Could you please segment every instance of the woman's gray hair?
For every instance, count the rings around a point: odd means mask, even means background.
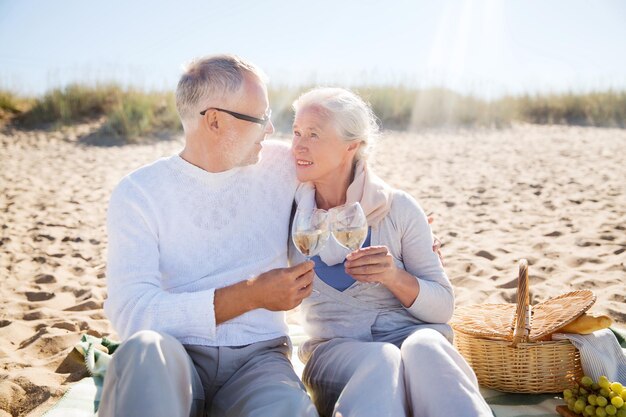
[[[178,83],[176,91],[176,106],[184,129],[194,128],[199,120],[199,114],[211,100],[223,98],[229,94],[234,94],[241,88],[246,74],[251,74],[262,82],[266,82],[267,78],[261,70],[253,64],[233,55],[216,55],[196,59],[186,65]]]
[[[377,119],[370,106],[358,95],[346,89],[340,88],[318,87],[303,94],[292,104],[295,112],[308,107],[319,107],[328,114],[342,139],[347,142],[358,141],[362,143],[355,157],[358,160],[367,158],[375,141],[378,137],[380,130]]]

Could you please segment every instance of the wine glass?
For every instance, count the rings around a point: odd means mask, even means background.
[[[358,250],[364,243],[367,238],[368,232],[368,226],[366,217],[360,203],[356,202],[331,209],[331,230],[334,237],[341,245],[352,251]],[[376,283],[372,286],[377,286],[380,284]]]
[[[298,208],[295,215],[292,226],[292,240],[297,250],[305,257],[307,261],[313,256],[317,255],[323,248],[330,236],[329,227],[329,213],[325,210],[314,208]],[[312,296],[316,297],[320,292],[312,288]]]
[[[301,254],[305,256],[307,261],[313,256],[318,254],[326,243],[329,237],[329,213],[325,210],[314,208],[298,208],[293,221],[292,230],[292,240],[296,248]]]
[[[331,231],[336,240],[343,246],[353,251],[359,249],[366,240],[368,232],[368,226],[366,218],[360,203],[356,202],[337,207],[331,209]]]

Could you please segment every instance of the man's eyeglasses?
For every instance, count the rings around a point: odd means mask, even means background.
[[[214,107],[210,107],[201,112],[200,111],[200,115],[204,116],[208,110],[215,110],[226,113],[238,119],[258,124],[265,127],[271,118],[271,109],[269,109],[268,113],[261,118],[259,118],[239,113],[220,108]]]

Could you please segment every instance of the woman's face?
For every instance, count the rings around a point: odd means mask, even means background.
[[[293,128],[292,152],[295,158],[297,179],[302,182],[319,182],[327,180],[334,181],[341,181],[342,175],[350,175],[355,153],[360,143],[343,141],[325,111],[315,106],[303,107],[296,113]]]

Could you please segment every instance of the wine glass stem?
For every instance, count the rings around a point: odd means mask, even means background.
[[[315,294],[315,296],[319,295],[319,291],[315,289],[312,289],[312,294]],[[305,256],[305,259],[307,262],[311,260],[311,256]],[[313,283],[310,284],[313,285]]]

